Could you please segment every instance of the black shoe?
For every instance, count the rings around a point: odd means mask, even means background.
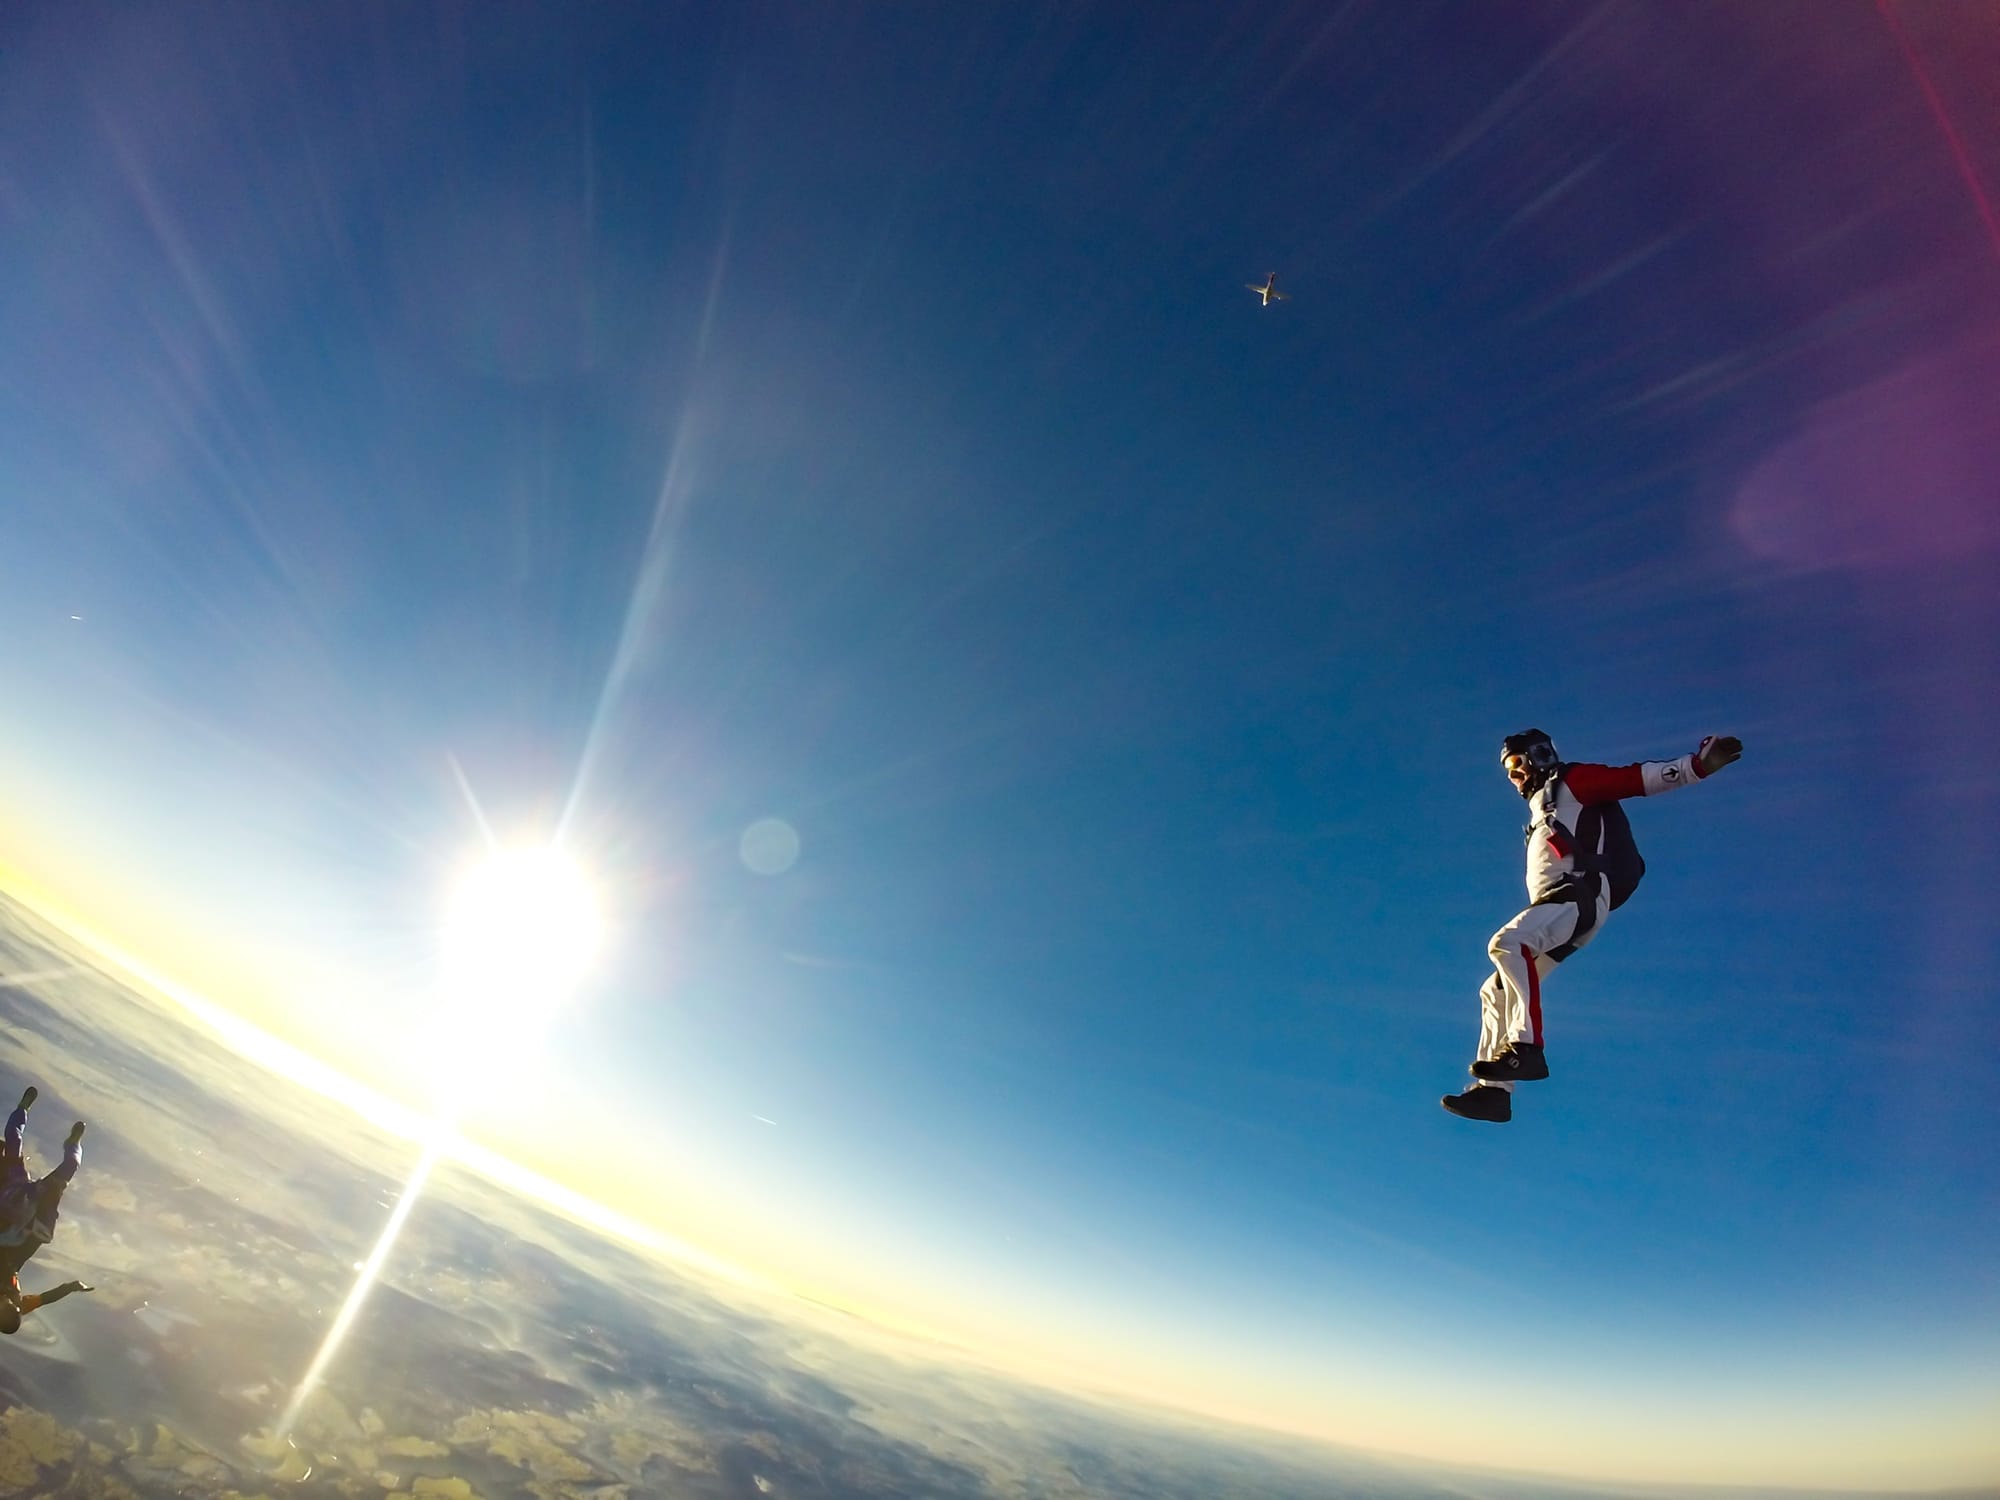
[[[28,1086],[19,1100],[18,1109],[23,1112],[32,1106],[38,1096],[38,1090],[33,1086]]]
[[[1495,1123],[1505,1123],[1511,1119],[1511,1096],[1507,1090],[1495,1087],[1475,1086],[1463,1094],[1443,1096],[1441,1103],[1445,1110],[1459,1117]]]
[[[1506,1044],[1495,1059],[1473,1062],[1471,1072],[1477,1078],[1489,1081],[1522,1082],[1545,1079],[1550,1076],[1543,1048],[1527,1041]]]
[[[67,1144],[73,1146],[79,1143],[85,1132],[86,1127],[84,1122],[80,1121],[74,1123],[67,1139]]]

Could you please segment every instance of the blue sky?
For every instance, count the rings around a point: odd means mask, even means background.
[[[2000,125],[1978,91],[2000,57],[1991,17],[1942,3],[1650,7],[1605,5],[1077,8],[522,7],[43,11],[0,38],[0,690],[0,854],[22,884],[334,1064],[415,1100],[442,1065],[425,1011],[440,889],[478,835],[460,780],[504,835],[564,838],[597,876],[613,932],[584,992],[476,1105],[475,1127],[530,1164],[787,1282],[1048,1373],[1451,1460],[1661,1478],[1932,1484],[1992,1479],[1999,1210],[1983,1067],[1996,1036],[1996,619]],[[1497,1132],[1442,1115],[1474,1041],[1486,936],[1519,906],[1521,807],[1496,767],[1499,736],[1536,723],[1577,759],[1672,757],[1719,729],[1747,741],[1742,765],[1633,819],[1652,870],[1642,894],[1548,990],[1552,1078]],[[773,875],[745,863],[744,831],[771,818],[796,831],[798,858]],[[1294,299],[1265,310],[1241,287],[1275,269]]]

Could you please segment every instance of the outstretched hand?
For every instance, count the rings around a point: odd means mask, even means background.
[[[1697,755],[1697,763],[1704,777],[1711,774],[1741,758],[1743,747],[1741,740],[1734,736],[1711,736],[1704,739]]]
[[[68,1290],[75,1292],[90,1292],[95,1290],[93,1285],[78,1280],[74,1280],[66,1284]]]

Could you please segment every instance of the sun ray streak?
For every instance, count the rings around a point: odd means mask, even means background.
[[[697,467],[694,453],[697,443],[691,409],[684,407],[676,429],[616,647],[606,672],[554,842],[561,846],[595,773],[606,725],[638,661],[652,620],[666,594],[678,534],[692,494]],[[697,337],[694,364],[697,371],[705,361],[720,303],[729,253],[731,226],[725,222],[719,239]]]
[[[335,1319],[324,1342],[300,1382],[276,1429],[278,1437],[290,1437],[306,1403],[337,1355],[351,1327],[368,1298],[410,1214],[421,1195],[434,1168],[445,1149],[448,1127],[439,1121],[370,1254],[365,1261],[346,1300]]]
[[[680,520],[685,511],[692,488],[691,421],[684,415],[661,483],[648,536],[611,664],[607,670],[555,841],[561,845],[597,768],[606,724],[638,662],[650,622],[666,593]]]
[[[447,755],[448,762],[458,787],[489,851],[497,849],[498,843],[481,805],[460,762],[455,754]]]

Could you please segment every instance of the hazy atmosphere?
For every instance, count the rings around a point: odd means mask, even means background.
[[[34,1083],[27,1151],[40,1174],[84,1119],[83,1163],[22,1288],[89,1282],[0,1347],[1,1494],[50,1494],[59,1432],[78,1493],[608,1496],[1518,1496],[1672,1485],[1991,1492],[2000,1482],[2000,1177],[1987,1068],[2000,1040],[2000,108],[2000,8],[1951,0],[1328,4],[17,6],[0,23],[0,1107]],[[1500,770],[1501,737],[1537,725],[1575,762],[1673,761],[1734,734],[1742,762],[1631,813],[1645,885],[1545,986],[1548,1080],[1523,1084],[1504,1128],[1444,1113],[1477,1043],[1489,936],[1521,908],[1523,803]]]

